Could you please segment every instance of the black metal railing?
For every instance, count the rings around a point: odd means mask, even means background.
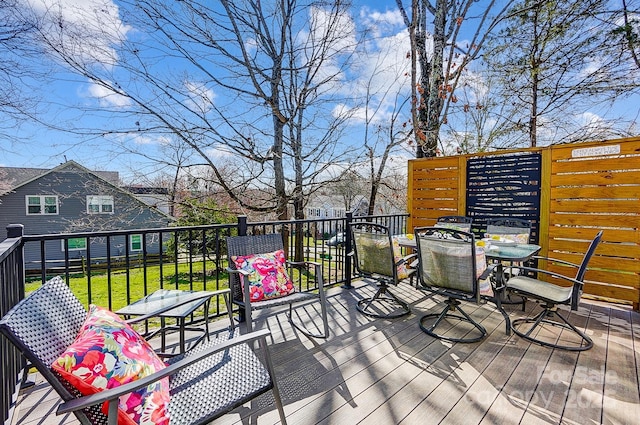
[[[386,225],[395,233],[405,233],[408,214],[354,217],[349,213],[345,218],[335,218],[249,223],[244,215],[234,224],[107,231],[45,235],[23,235],[21,224],[8,227],[8,238],[0,244],[0,317],[24,297],[25,292],[30,291],[56,275],[62,276],[74,293],[86,305],[93,303],[115,310],[159,289],[217,290],[228,286],[225,237],[233,235],[281,233],[290,259],[318,261],[322,266],[325,285],[351,287],[352,271],[348,252],[352,249],[348,223],[354,221],[370,221]],[[6,421],[10,414],[24,362],[21,356],[5,338],[0,337],[0,383],[2,387],[1,409]],[[211,301],[209,317],[226,314],[224,300],[220,297]],[[316,289],[315,280],[299,274],[297,278],[298,290],[309,291]],[[202,321],[202,316],[191,317],[192,322]]]
[[[21,242],[22,226],[18,225],[12,225],[7,230],[7,238],[0,243],[0,317],[4,316],[11,308],[24,298],[24,271]],[[2,415],[3,423],[11,423],[9,419],[13,411],[24,370],[25,361],[21,354],[6,338],[0,337],[0,411]]]

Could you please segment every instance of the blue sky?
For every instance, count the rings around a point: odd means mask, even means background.
[[[22,123],[17,132],[19,137],[14,142],[0,141],[3,145],[0,150],[0,165],[4,166],[49,168],[72,159],[91,169],[120,171],[124,175],[130,174],[128,170],[144,172],[143,160],[122,150],[118,153],[113,146],[115,142],[122,143],[122,138],[79,135],[51,129],[34,121]],[[91,127],[96,119],[93,113],[82,114],[64,105],[86,105],[88,112],[103,105],[113,111],[127,106],[127,102],[115,95],[110,95],[81,77],[69,74],[58,74],[64,79],[37,85],[37,92],[47,103],[42,104],[41,110],[45,110],[44,119],[61,127],[76,125]],[[375,1],[375,7],[364,5],[354,8],[352,19],[360,26],[367,25],[377,37],[376,49],[385,49],[386,54],[362,63],[350,71],[352,80],[357,80],[357,73],[372,73],[371,66],[380,66],[381,61],[407,62],[400,59],[404,54],[393,46],[403,42],[407,39],[406,31],[393,2],[389,2],[389,6],[383,6],[383,2]],[[90,11],[98,4],[103,8],[111,1],[93,0],[78,1],[72,0],[61,0],[65,18],[71,22],[81,22],[91,15]],[[131,134],[127,143],[149,151],[157,149],[159,141]],[[105,56],[109,56],[109,47],[99,45],[98,37],[89,37],[88,50],[103,52]],[[121,34],[133,38],[142,36],[136,27],[120,27]],[[397,74],[391,77],[387,74],[378,76],[381,84],[400,84]],[[51,0],[30,0],[37,10],[46,10]],[[198,94],[213,101],[222,101],[204,88]],[[111,16],[119,16],[119,10],[111,3]],[[344,105],[351,108],[355,105]]]
[[[75,160],[89,169],[119,171],[125,177],[135,173],[152,173],[154,168],[147,165],[141,157],[129,154],[120,145],[122,138],[79,135],[50,129],[35,122],[24,122],[17,131],[18,138],[14,143],[0,139],[0,166],[51,168],[67,160]],[[364,80],[372,75],[374,67],[382,68],[381,64],[402,63],[402,58],[408,49],[406,30],[396,9],[395,1],[361,1],[354,9],[352,16],[354,23],[360,27],[367,26],[375,37],[372,50],[380,55],[373,55],[352,69],[351,81],[353,85],[350,89],[355,90],[355,81]],[[66,74],[64,80],[39,85],[37,94],[51,103],[42,106],[46,120],[64,127],[69,120],[78,125],[91,127],[95,118],[64,107],[68,104],[85,105],[88,111],[105,105],[112,110],[126,106],[118,96],[109,95],[83,78]],[[113,16],[118,17],[119,11],[109,0],[61,0],[67,20],[80,21],[87,17],[86,11],[90,11],[96,4],[109,8]],[[639,96],[635,96],[611,109],[590,110],[585,119],[623,111],[629,119],[638,119]],[[132,135],[125,139],[130,146],[149,152],[158,148],[158,140]],[[378,76],[380,87],[391,82],[399,85],[401,77],[386,73]],[[137,37],[142,36],[136,27],[119,27],[120,32],[127,37]],[[215,101],[216,93],[194,87],[193,93]],[[35,7],[42,10],[53,0],[30,0]],[[94,39],[89,45],[98,50],[100,40]],[[354,127],[358,124],[354,119]]]

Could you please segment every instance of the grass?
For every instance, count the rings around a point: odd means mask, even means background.
[[[178,264],[178,272],[176,276],[174,265],[163,266],[161,283],[160,265],[147,266],[146,271],[141,267],[126,270],[113,272],[109,275],[105,273],[91,275],[90,286],[88,277],[84,274],[70,275],[69,284],[72,291],[84,305],[94,304],[108,308],[112,310],[117,310],[161,288],[168,289],[195,290],[214,290],[228,288],[228,277],[225,272],[215,273],[204,275],[203,270],[203,261],[198,262]],[[40,286],[40,281],[32,283],[28,283],[25,287],[27,294]],[[212,262],[206,262],[206,271],[214,271],[215,267]]]

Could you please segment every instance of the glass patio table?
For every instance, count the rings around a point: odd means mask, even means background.
[[[179,346],[180,353],[185,353],[185,330],[203,332],[195,342],[194,346],[205,338],[209,338],[208,315],[209,306],[211,298],[216,295],[224,295],[229,308],[229,290],[209,291],[174,290],[160,289],[123,308],[116,311],[117,314],[127,317],[140,316],[136,321],[140,321],[150,318],[159,317],[161,322],[160,328],[146,334],[144,338],[151,338],[160,333],[161,337],[161,352],[165,353],[166,345],[166,331],[178,330],[180,339]],[[186,327],[186,318],[203,305],[204,309],[205,328]],[[166,317],[176,319],[177,326],[171,325],[167,326],[165,322]]]
[[[505,293],[505,279],[503,262],[507,262],[511,264],[528,261],[541,250],[541,246],[534,244],[517,244],[492,244],[488,249],[484,249],[487,260],[492,260],[496,262],[496,266],[491,277],[491,282],[494,295],[493,299],[504,318],[506,323],[506,332],[508,336],[511,330],[510,325],[510,320],[505,310],[503,309],[502,304],[511,302],[503,300]],[[514,304],[524,304],[524,300]]]

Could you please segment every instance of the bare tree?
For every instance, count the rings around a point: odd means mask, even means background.
[[[358,205],[358,201],[365,198],[367,190],[367,181],[352,169],[348,169],[340,175],[338,180],[326,186],[326,189],[332,193],[342,198],[345,211],[353,211]]]
[[[0,138],[13,142],[18,139],[15,130],[25,119],[37,119],[37,108],[39,100],[36,88],[42,85],[47,74],[46,67],[36,65],[41,52],[30,41],[30,37],[35,30],[36,22],[28,15],[19,14],[19,0],[2,0],[0,4],[0,55],[1,59],[0,64]],[[8,146],[3,144],[0,148],[0,152]]]
[[[640,70],[640,6],[637,1],[629,0],[622,0],[621,10],[613,10],[612,13],[608,13],[603,17],[606,22],[611,24],[613,28],[611,32],[614,37],[615,43],[608,43],[609,45],[613,44],[619,55],[626,57],[629,62],[636,70]]]
[[[396,0],[410,35],[410,51],[412,62],[412,87],[414,91],[412,101],[412,115],[414,131],[417,144],[416,157],[435,156],[442,124],[447,120],[448,108],[451,102],[455,102],[457,98],[455,91],[463,71],[478,55],[488,35],[504,15],[512,1],[497,2],[493,0],[486,2],[478,2],[474,0],[457,1],[453,0],[411,0],[410,5],[406,7],[403,0]],[[427,22],[430,16],[433,22]]]
[[[517,148],[526,145],[522,132],[514,122],[513,116],[516,112],[503,98],[498,95],[499,79],[486,72],[467,72],[457,91],[458,101],[450,107],[449,118],[443,127],[444,131],[440,145],[440,151],[444,155],[476,153],[499,149]]]
[[[374,214],[378,195],[388,173],[389,163],[395,155],[403,155],[402,148],[408,149],[413,141],[410,113],[410,105],[411,91],[407,89],[407,84],[410,79],[410,62],[396,43],[388,43],[382,54],[376,54],[376,60],[366,61],[372,64],[368,78],[362,80],[362,87],[364,104],[355,115],[361,119],[364,125],[363,144],[364,152],[362,160],[358,165],[358,173],[364,177],[367,183],[368,215]]]
[[[212,183],[218,185],[241,207],[257,211],[274,211],[279,219],[288,219],[287,206],[292,202],[297,219],[304,216],[304,199],[321,183],[324,170],[341,158],[349,148],[336,145],[349,112],[334,111],[344,69],[358,43],[347,13],[349,4],[341,1],[327,3],[314,1],[264,2],[222,0],[213,4],[206,2],[168,2],[159,0],[125,1],[118,2],[119,10],[86,10],[91,18],[79,22],[66,19],[61,6],[49,8],[44,16],[40,38],[50,52],[70,70],[88,81],[105,103],[118,104],[117,108],[96,107],[93,111],[83,104],[84,114],[110,114],[110,122],[102,128],[77,128],[73,130],[121,138],[124,146],[151,157],[150,153],[131,142],[141,137],[158,140],[172,137],[186,146],[192,155],[183,167],[207,167],[213,177]],[[233,161],[235,172],[231,179],[221,171],[221,166]],[[267,196],[257,202],[245,194],[259,190]]]
[[[525,0],[514,6],[519,13],[513,13],[492,42],[492,48],[486,51],[487,63],[495,74],[501,78],[503,100],[514,110],[512,126],[527,131],[528,146],[564,141],[583,140],[591,134],[595,138],[603,137],[603,133],[585,132],[587,128],[597,129],[592,123],[576,122],[576,116],[603,102],[609,102],[638,85],[615,55],[607,54],[611,28],[593,17],[607,15],[609,2],[602,0],[575,0],[571,1],[539,0]],[[611,137],[610,124],[601,123],[600,128],[606,128],[606,134]]]

